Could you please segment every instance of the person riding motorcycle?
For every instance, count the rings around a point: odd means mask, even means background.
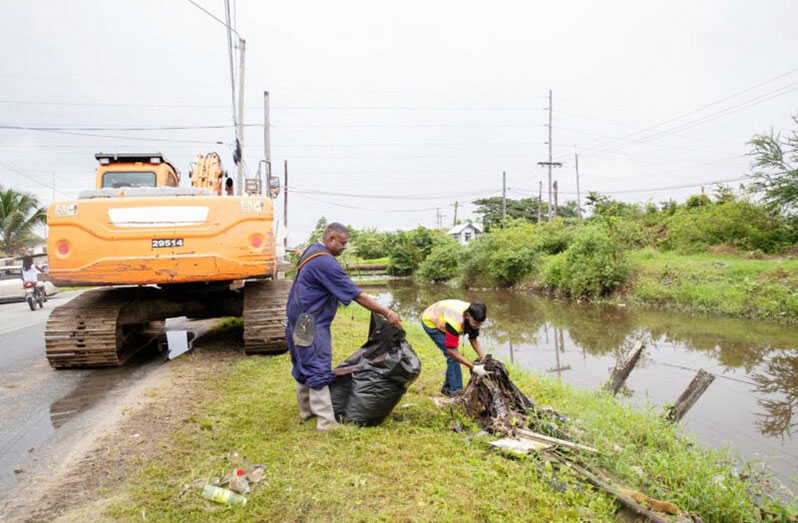
[[[23,282],[23,284],[29,282],[34,283],[39,289],[43,296],[46,296],[45,287],[44,282],[38,282],[38,275],[42,272],[33,262],[33,257],[30,255],[24,255],[23,260],[21,275]]]

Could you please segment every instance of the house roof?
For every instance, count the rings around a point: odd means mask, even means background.
[[[463,233],[462,232],[466,229],[470,227],[474,229],[477,233],[482,233],[483,231],[481,224],[477,223],[466,222],[455,226],[446,233],[452,235]]]

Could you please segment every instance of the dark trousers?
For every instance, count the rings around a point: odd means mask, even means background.
[[[442,388],[441,393],[445,395],[451,395],[456,391],[463,389],[463,383],[460,363],[449,355],[445,343],[445,333],[435,328],[430,328],[422,322],[425,331],[435,344],[443,353],[447,361],[445,380]]]

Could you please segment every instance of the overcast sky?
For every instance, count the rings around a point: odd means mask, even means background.
[[[683,200],[700,188],[662,189],[737,179],[751,173],[745,145],[754,133],[791,128],[790,115],[798,112],[798,2],[791,0],[562,2],[382,1],[316,1],[270,2],[236,0],[235,28],[246,41],[245,159],[253,172],[263,153],[263,91],[270,90],[274,171],[282,176],[282,160],[289,165],[289,221],[292,245],[304,240],[320,216],[360,227],[388,229],[435,226],[438,207],[447,226],[452,222],[455,200],[460,204],[459,218],[469,218],[475,197],[500,195],[502,171],[506,171],[509,198],[534,196],[547,172],[536,163],[547,159],[548,90],[553,90],[553,152],[562,200],[575,199],[574,148],[578,149],[582,193],[594,190],[628,201]],[[36,193],[45,204],[55,199],[71,198],[94,184],[95,152],[162,152],[186,174],[196,154],[218,150],[228,170],[234,172],[230,143],[234,141],[226,28],[187,0],[3,2],[0,20],[0,126],[49,127],[51,131],[0,128],[0,185]],[[224,19],[223,0],[194,0],[217,17]],[[228,126],[210,129],[129,131],[121,129],[172,127]],[[282,196],[275,213],[282,218]]]

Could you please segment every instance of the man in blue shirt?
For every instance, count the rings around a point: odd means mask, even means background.
[[[402,328],[399,314],[381,305],[357,286],[345,272],[336,259],[346,248],[349,236],[348,228],[339,223],[331,223],[324,232],[321,242],[310,246],[300,257],[296,277],[290,291],[286,307],[288,322],[286,329],[286,338],[293,364],[292,375],[297,382],[296,387],[301,422],[317,416],[317,430],[329,430],[337,425],[332,406],[329,385],[335,377],[332,367],[331,340],[330,327],[340,302],[347,306],[353,300],[367,309],[385,316],[389,323],[398,329]],[[310,346],[298,346],[294,343],[293,336],[300,312],[312,315],[315,321],[315,331]]]

